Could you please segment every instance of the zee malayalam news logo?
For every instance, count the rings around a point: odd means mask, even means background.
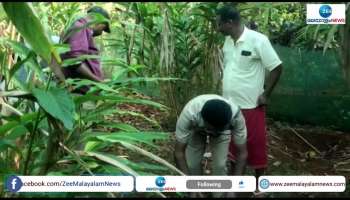
[[[164,177],[157,177],[155,181],[155,184],[159,187],[163,187],[165,185],[166,181]]]
[[[166,183],[166,179],[164,177],[160,176],[155,179],[155,182],[154,182],[157,187],[148,187],[147,186],[146,191],[152,191],[167,192],[165,191],[169,192],[173,192],[177,190],[176,189],[175,187],[164,187]]]
[[[307,16],[306,20],[307,24],[345,24],[345,4],[307,4]]]

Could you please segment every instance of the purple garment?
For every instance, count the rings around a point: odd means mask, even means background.
[[[68,38],[63,42],[70,45],[71,50],[61,55],[61,57],[63,60],[71,58],[76,58],[82,55],[99,55],[99,50],[95,46],[93,38],[93,30],[87,27],[74,33]],[[102,79],[103,75],[100,65],[100,61],[97,59],[90,59],[83,61],[90,69],[92,72],[94,74]],[[82,78],[76,71],[77,65],[73,66],[65,67],[63,71],[66,77],[75,78]],[[88,21],[85,18],[81,18],[74,23],[73,28],[80,27],[84,26]]]

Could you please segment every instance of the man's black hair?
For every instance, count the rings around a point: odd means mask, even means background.
[[[227,21],[231,20],[235,22],[239,22],[240,20],[240,15],[238,10],[231,6],[227,5],[225,5],[217,10],[216,14],[219,16],[220,16],[220,20],[223,22],[229,22]]]
[[[211,99],[213,100],[208,100],[204,105],[201,111],[201,115],[205,121],[211,125],[215,128],[219,130],[223,130],[224,129],[226,125],[228,125],[232,117],[232,112],[231,107],[229,104],[222,100],[218,99]]]

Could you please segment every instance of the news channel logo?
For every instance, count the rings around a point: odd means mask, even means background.
[[[166,181],[164,177],[157,177],[155,181],[156,186],[161,187],[163,187],[166,183]]]
[[[307,16],[306,21],[307,19],[307,24],[345,24],[345,4],[307,4]]]
[[[14,175],[10,176],[9,176],[6,183],[6,187],[7,191],[12,192],[18,192],[21,188],[23,184],[20,178]]]
[[[166,185],[166,181],[165,177],[160,176],[156,178],[154,182],[157,187],[146,187],[146,191],[157,192],[174,192],[176,191],[176,187],[175,186],[171,186],[163,187]]]
[[[269,188],[270,184],[270,182],[266,179],[262,179],[259,184],[262,189],[266,189]]]
[[[319,12],[320,16],[324,18],[327,18],[331,16],[332,14],[332,10],[331,6],[327,5],[322,5],[321,7],[320,5]]]

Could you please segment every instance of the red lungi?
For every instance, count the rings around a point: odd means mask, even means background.
[[[266,137],[265,114],[265,106],[260,106],[253,109],[243,109],[241,110],[244,116],[246,124],[247,130],[247,148],[248,152],[247,165],[255,169],[267,168],[267,141]],[[235,158],[236,149],[234,144],[232,140],[229,147],[229,152],[228,159],[234,162]]]

